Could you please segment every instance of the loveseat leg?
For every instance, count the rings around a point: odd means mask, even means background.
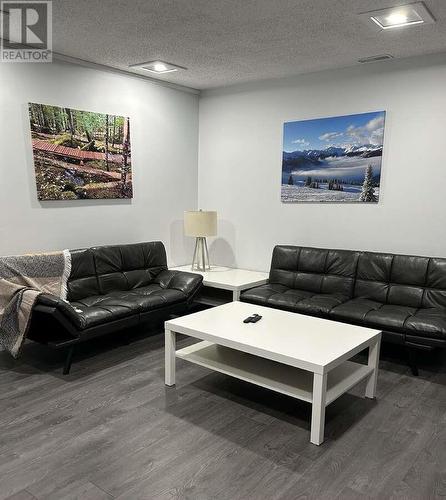
[[[412,373],[415,377],[419,375],[417,363],[417,352],[415,348],[409,347],[408,348],[408,363]]]
[[[72,360],[74,352],[75,347],[73,344],[68,350],[67,355],[65,361],[63,372],[63,375],[65,375],[69,374],[71,368]]]

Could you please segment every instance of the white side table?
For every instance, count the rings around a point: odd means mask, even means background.
[[[239,300],[241,291],[267,283],[269,274],[265,272],[247,270],[225,267],[211,267],[211,270],[205,272],[192,270],[190,265],[171,268],[173,270],[195,273],[203,276],[203,285],[207,287],[232,291],[232,297],[234,302]],[[207,305],[218,305],[209,303]]]

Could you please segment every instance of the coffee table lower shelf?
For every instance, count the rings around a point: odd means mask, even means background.
[[[313,403],[313,373],[303,370],[206,341],[202,341],[177,351],[175,356],[177,357],[210,369],[307,402]],[[373,367],[346,360],[327,374],[326,406],[373,373]]]

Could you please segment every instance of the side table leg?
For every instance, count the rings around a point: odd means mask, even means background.
[[[240,297],[240,290],[233,290],[233,301],[239,301]]]
[[[322,374],[324,375],[314,373],[313,388],[312,413],[311,426],[311,435],[310,439],[311,443],[318,445],[322,444],[324,440],[325,414],[326,400],[327,374]]]
[[[165,385],[170,386],[175,385],[175,366],[176,358],[175,354],[176,350],[176,333],[169,330],[165,330]]]

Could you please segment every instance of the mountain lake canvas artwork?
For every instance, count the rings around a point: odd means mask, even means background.
[[[385,111],[374,112],[300,121],[288,122],[284,123],[281,195],[282,202],[356,202],[375,203],[379,201],[385,119]]]
[[[37,194],[39,200],[113,199],[133,197],[130,137],[130,123],[128,117],[79,110],[42,104],[29,103],[29,112]]]

